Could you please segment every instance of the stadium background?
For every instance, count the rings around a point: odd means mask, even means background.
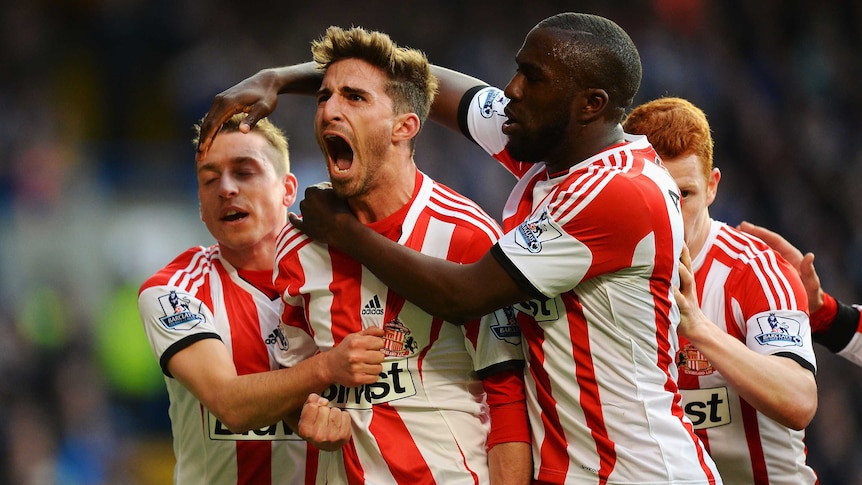
[[[213,242],[197,216],[191,125],[206,112],[214,95],[262,68],[307,60],[309,42],[331,25],[358,25],[387,32],[400,44],[425,50],[432,62],[465,71],[502,88],[515,70],[513,57],[527,31],[541,19],[566,9],[594,13],[612,18],[629,32],[641,52],[645,75],[636,103],[667,94],[688,98],[707,111],[716,139],[716,163],[724,172],[713,216],[734,225],[744,219],[778,230],[804,250],[814,250],[824,286],[844,301],[862,301],[862,192],[856,189],[862,174],[862,95],[857,84],[862,72],[862,3],[835,0],[803,1],[758,0],[544,1],[332,2],[205,2],[201,0],[40,0],[24,2],[2,0],[0,13],[0,168],[0,376],[0,484],[150,484],[170,482],[172,459],[164,384],[143,335],[134,302],[140,282],[186,247]],[[862,484],[861,370],[818,348],[820,409],[808,432],[809,459],[826,485]],[[514,180],[463,139],[431,124],[419,136],[416,161],[422,170],[470,196],[497,217]],[[290,136],[292,164],[302,187],[326,177],[312,131],[313,99],[282,97],[274,118]]]

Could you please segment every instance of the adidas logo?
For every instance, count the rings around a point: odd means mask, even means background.
[[[361,315],[384,315],[384,311],[379,300],[378,295],[374,295],[374,297],[367,302],[361,311]]]

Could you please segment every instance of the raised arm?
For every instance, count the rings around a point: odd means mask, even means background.
[[[314,95],[320,86],[323,74],[312,61],[300,64],[264,69],[215,96],[212,105],[201,125],[200,141],[197,149],[199,158],[204,157],[219,129],[231,116],[243,112],[249,114],[241,125],[240,130],[247,133],[259,120],[269,115],[276,109],[279,94],[293,94]]]
[[[432,72],[439,80],[438,93],[435,97],[429,117],[431,120],[461,134],[460,121],[458,114],[460,104],[465,94],[473,88],[488,85],[485,82],[471,76],[443,67],[432,65]]]

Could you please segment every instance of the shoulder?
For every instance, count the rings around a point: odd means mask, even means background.
[[[302,247],[313,240],[303,232],[288,222],[282,229],[276,240],[276,259],[279,260],[287,255],[295,252]]]
[[[497,226],[495,219],[491,216],[474,201],[445,185],[433,180],[433,188],[429,202],[429,207],[449,213],[460,215],[465,224],[471,224],[490,225]]]
[[[218,253],[217,246],[203,247],[205,246],[196,246],[188,249],[181,253],[164,267],[146,280],[141,286],[139,292],[143,292],[146,289],[155,286],[167,286],[177,284],[180,280],[199,277],[203,274],[203,269],[209,266],[214,256]]]

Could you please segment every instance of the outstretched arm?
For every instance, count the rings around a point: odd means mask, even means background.
[[[779,356],[759,354],[711,322],[701,310],[696,291],[689,253],[685,247],[679,268],[680,276],[680,287],[674,290],[681,317],[678,333],[698,349],[727,380],[740,396],[765,415],[792,429],[804,429],[809,423],[817,410],[817,389],[814,374],[791,359]],[[782,376],[778,380],[773,376]]]
[[[535,298],[532,294],[521,288],[489,251],[478,262],[470,264],[459,264],[427,255],[398,244],[363,225],[350,212],[345,202],[337,198],[332,190],[310,185],[305,192],[305,198],[300,205],[302,219],[290,213],[290,222],[314,239],[340,249],[364,265],[392,289],[430,314],[441,317],[453,323],[463,323],[503,307]]]
[[[240,127],[241,131],[246,133],[261,119],[272,113],[276,108],[279,94],[295,94],[314,95],[319,88],[324,74],[313,61],[300,64],[264,69],[215,96],[212,105],[201,125],[200,141],[197,149],[199,158],[205,157],[213,139],[223,124],[235,114],[248,113]]]
[[[299,409],[311,393],[319,392],[335,382],[350,387],[376,382],[382,369],[383,329],[375,327],[348,336],[330,351],[319,353],[293,367],[266,372],[238,375],[232,359],[223,343],[216,339],[200,340],[174,355],[168,363],[168,370],[181,383],[230,430],[237,433],[268,426],[284,419],[293,426]]]
[[[324,74],[313,61],[281,67],[264,69],[247,78],[215,96],[212,104],[202,123],[198,153],[199,158],[204,157],[223,123],[235,114],[244,113],[248,115],[240,127],[240,131],[247,132],[261,119],[272,113],[276,108],[279,94],[295,94],[314,95],[320,86]],[[483,81],[450,69],[431,65],[432,72],[439,80],[438,92],[433,103],[430,115],[431,119],[459,133],[458,107],[464,94],[475,86],[486,85]]]

